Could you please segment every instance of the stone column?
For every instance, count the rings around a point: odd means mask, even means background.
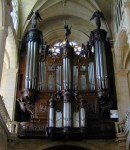
[[[128,39],[129,47],[130,45],[130,2],[124,2],[124,9],[125,23],[126,29],[127,31]]]
[[[3,97],[5,104],[6,107],[8,112],[11,119],[13,119],[14,114],[15,102],[16,91],[17,79],[17,73],[18,69],[8,69],[6,73],[6,77],[5,90]]]
[[[1,125],[0,128],[0,150],[7,150],[7,136],[5,132],[3,127]],[[0,125],[2,123],[0,120]]]
[[[0,84],[1,86],[1,81],[2,71],[4,58],[4,54],[6,41],[7,33],[8,33],[7,29],[3,28],[5,27],[0,27]]]
[[[116,70],[115,76],[116,74],[116,85],[117,99],[118,111],[119,117],[119,121],[123,121],[121,120],[124,119],[126,111],[127,111],[129,106],[130,106],[130,102],[129,91],[128,80],[127,73],[128,75],[128,70],[121,69],[117,71]]]

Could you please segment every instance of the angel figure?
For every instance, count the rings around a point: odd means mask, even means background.
[[[64,26],[65,34],[65,38],[66,36],[65,40],[68,40],[68,37],[71,33],[71,27],[72,27],[71,25],[70,29],[66,23]]]
[[[38,10],[34,12],[32,11],[29,15],[27,19],[28,20],[30,20],[31,19],[32,24],[32,28],[36,28],[37,24],[37,20],[40,22],[42,19],[40,15]],[[32,19],[31,18],[32,16]]]
[[[94,12],[90,20],[93,20],[95,17],[95,21],[96,23],[97,29],[100,29],[101,25],[101,23],[100,18],[104,18],[103,13],[100,11],[98,10]]]

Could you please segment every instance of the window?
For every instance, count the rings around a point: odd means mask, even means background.
[[[50,48],[50,52],[51,51],[53,55],[58,55],[60,52],[60,47],[62,47],[65,43],[65,41],[61,42],[57,42],[55,45],[54,43],[54,46]],[[79,46],[78,45],[76,42],[71,41],[70,44],[74,49],[75,53],[78,55],[79,55],[81,51],[81,47]]]
[[[115,0],[115,15],[116,19],[115,17],[116,23],[116,28],[118,32],[119,27],[120,27],[123,16],[124,12],[123,11],[123,1],[125,0]]]
[[[12,0],[12,5],[13,9],[11,13],[12,18],[13,22],[14,28],[16,31],[17,33],[18,27],[18,0]]]

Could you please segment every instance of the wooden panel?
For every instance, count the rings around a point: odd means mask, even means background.
[[[40,118],[47,119],[48,117],[48,104],[50,97],[50,93],[46,92],[45,91],[43,95],[43,93],[39,94],[38,99],[35,104],[35,118]]]

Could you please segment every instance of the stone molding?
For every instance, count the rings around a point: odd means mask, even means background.
[[[126,69],[122,69],[118,70],[115,70],[115,74],[120,76],[124,76],[128,74],[128,70]]]

